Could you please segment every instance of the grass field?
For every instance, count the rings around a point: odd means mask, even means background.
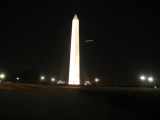
[[[22,84],[4,84],[0,86],[0,120],[16,119],[27,120],[35,119],[36,120],[46,120],[50,119],[55,120],[69,119],[84,120],[99,120],[103,119],[110,120],[116,120],[120,119],[131,120],[143,120],[154,119],[159,116],[160,110],[160,89],[146,88],[130,88],[124,87],[126,88],[116,87],[83,87],[57,86],[30,85]]]

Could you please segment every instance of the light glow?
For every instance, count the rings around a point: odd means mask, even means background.
[[[40,76],[40,80],[43,80],[41,81],[45,80],[45,76]]]
[[[56,79],[53,77],[51,78],[51,82],[55,82]]]
[[[16,77],[16,80],[20,80],[20,78],[18,77]]]
[[[59,80],[58,79],[57,84],[61,85],[65,84],[65,81],[61,80]]]
[[[154,88],[157,88],[157,86],[154,86]]]
[[[89,81],[85,81],[84,84],[86,86],[91,85],[91,82]]]
[[[152,77],[148,77],[148,82],[153,82],[154,80],[154,78]]]
[[[94,80],[97,84],[100,80],[99,78],[95,78]]]
[[[80,85],[80,62],[79,58],[80,60],[79,51],[79,21],[77,15],[75,15],[72,21],[72,26],[71,41],[70,55],[70,59],[69,72],[69,83],[67,84],[72,85]]]
[[[6,75],[3,73],[0,74],[0,79],[5,79]]]
[[[146,76],[142,75],[141,77],[140,75],[140,79],[141,81],[145,81],[146,80]]]

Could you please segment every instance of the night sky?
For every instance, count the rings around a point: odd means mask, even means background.
[[[126,0],[126,1],[113,0],[105,1],[76,1],[78,0],[70,1],[66,0],[64,1],[60,0],[56,1],[55,0],[33,1],[14,0],[10,1],[0,2],[0,9],[1,13],[0,22],[0,70],[9,72],[10,73],[14,73],[26,71],[35,72],[40,72],[54,74],[58,76],[64,75],[67,70],[67,66],[69,57],[69,46],[71,34],[71,24],[74,14],[77,13],[80,21],[80,29],[81,69],[82,73],[90,77],[98,76],[105,80],[128,80],[126,81],[137,79],[135,75],[143,72],[157,74],[157,77],[160,72],[160,55],[159,53],[160,49],[159,45],[160,19],[159,8],[158,3],[152,3],[149,1],[142,2]],[[86,40],[94,40],[94,42],[87,43]]]

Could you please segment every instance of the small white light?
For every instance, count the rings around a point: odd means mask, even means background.
[[[43,80],[41,81],[45,80],[45,76],[40,76],[40,80]]]
[[[89,81],[85,81],[84,84],[86,86],[91,85],[91,82]]]
[[[20,78],[18,77],[16,77],[16,80],[20,80]]]
[[[152,77],[148,77],[148,82],[153,82],[154,80],[154,78]]]
[[[100,81],[100,79],[99,78],[95,78],[94,80],[96,83]]]
[[[3,73],[0,74],[0,79],[5,79],[6,75]]]
[[[142,75],[141,77],[140,75],[140,79],[141,81],[145,81],[146,80],[146,76]]]
[[[53,77],[51,78],[51,82],[55,82],[56,79]]]
[[[156,84],[154,87],[155,88],[157,88]]]

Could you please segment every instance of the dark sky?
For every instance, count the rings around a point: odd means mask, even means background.
[[[81,1],[73,0],[75,1],[61,0],[56,1],[54,0],[41,0],[35,1],[14,0],[6,2],[0,3],[1,7],[0,9],[1,13],[0,22],[0,69],[12,72],[18,72],[26,70],[47,72],[60,75],[65,71],[69,57],[68,57],[71,27],[71,21],[75,13],[78,14],[80,21],[80,30],[81,52],[81,70],[89,76],[95,75],[102,76],[105,78],[114,78],[125,77],[127,78],[141,72],[148,72],[159,73],[160,69],[160,57],[159,53],[160,49],[159,40],[160,16],[158,3],[152,3],[149,1],[141,2],[128,0],[124,1],[119,0],[89,1],[90,0]],[[85,40],[94,40],[94,42],[89,44],[85,43]]]

